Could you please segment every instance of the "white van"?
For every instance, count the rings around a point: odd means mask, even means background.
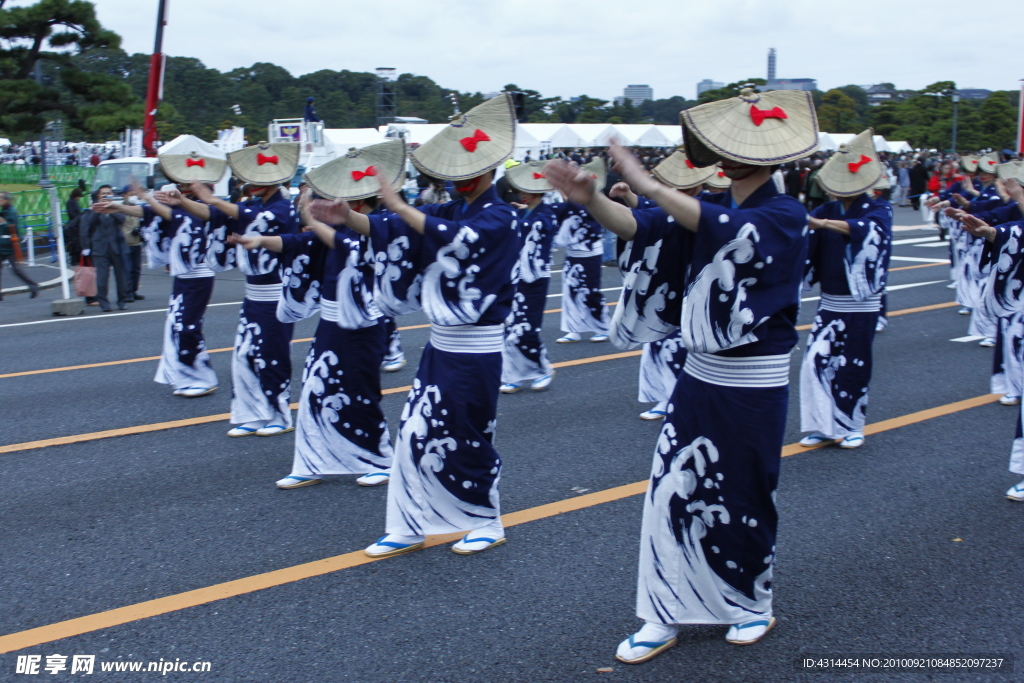
[[[158,190],[171,182],[162,171],[157,158],[153,157],[127,157],[122,159],[114,159],[101,162],[96,168],[96,172],[91,188],[92,192],[99,187],[109,185],[116,193],[120,193],[124,187],[131,184],[133,178],[137,179],[144,188]],[[228,183],[229,173],[225,173],[225,177],[214,186],[214,196],[225,197],[229,196]]]

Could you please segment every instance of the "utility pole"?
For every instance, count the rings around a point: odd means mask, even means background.
[[[952,96],[953,108],[952,137],[952,150],[955,155],[957,151],[958,115],[958,105],[960,98],[959,94],[955,90]]]
[[[46,155],[47,151],[47,143],[46,128],[40,133],[40,141],[41,151],[40,155],[41,173],[39,184],[42,189],[48,193],[50,202],[51,224],[57,241],[58,259],[62,292],[62,299],[52,302],[52,311],[54,315],[79,315],[84,309],[84,300],[80,298],[71,299],[68,281],[68,274],[60,202],[57,189],[53,184],[48,176]],[[37,60],[35,64],[35,80],[41,84],[42,80],[40,66],[42,60]]]

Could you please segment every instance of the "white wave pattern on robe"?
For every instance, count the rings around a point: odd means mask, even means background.
[[[433,385],[423,386],[417,378],[402,414],[400,432],[396,440],[394,463],[389,484],[387,534],[420,535],[463,531],[481,527],[500,517],[499,498],[499,476],[495,478],[487,495],[492,507],[484,507],[461,501],[447,490],[437,477],[448,454],[459,447],[455,438],[447,437],[426,439],[427,435],[444,427],[447,411],[434,408],[442,399],[440,387]],[[420,451],[418,468],[413,457],[412,448]],[[494,420],[489,423],[488,431],[494,433]]]
[[[685,509],[692,514],[689,527],[682,529],[683,537],[680,542],[672,528],[682,520],[672,520],[668,514],[671,498],[690,499],[705,473],[707,461],[718,462],[719,452],[709,438],[700,437],[679,449],[674,427],[670,421],[665,423],[659,436],[649,490],[645,500],[641,546],[640,572],[637,599],[637,615],[646,621],[667,624],[693,623],[732,624],[771,614],[772,557],[766,558],[767,567],[754,581],[754,599],[749,598],[720,578],[708,564],[701,543],[709,527],[732,524],[732,516],[726,506],[694,500]],[[669,467],[665,472],[663,457],[673,451]]]
[[[1019,311],[1009,316],[999,318],[1002,347],[997,351],[1001,356],[1001,371],[994,374],[991,379],[991,393],[1021,397],[1024,393],[1024,311]]]
[[[302,301],[298,301],[293,295],[293,289],[298,289],[302,283],[302,277],[309,266],[311,259],[309,254],[298,254],[292,260],[290,265],[284,269],[282,276],[282,294],[278,299],[276,316],[282,322],[297,322],[310,318],[320,310],[320,282],[317,278],[311,281]]]
[[[517,265],[518,269],[518,279],[524,282],[531,283],[541,278],[550,276],[550,266],[549,259],[544,259],[541,250],[542,235],[545,225],[543,221],[529,221],[529,231],[526,235]],[[517,277],[514,272],[513,278]]]
[[[1022,240],[1024,240],[1024,225],[1017,223],[1004,228],[1008,233],[991,270],[989,279],[984,284],[984,294],[982,301],[988,314],[993,317],[1006,317],[1024,309],[1024,261],[1022,251]]]
[[[144,240],[145,246],[147,252],[149,268],[163,268],[169,266],[170,260],[169,252],[171,247],[171,238],[162,234],[162,217],[155,216],[151,222],[141,225],[140,232]]]
[[[261,326],[255,322],[250,323],[243,313],[239,319],[239,323],[235,339],[235,347],[232,357],[232,366],[233,392],[230,421],[234,424],[239,424],[282,417],[287,428],[292,426],[291,412],[288,401],[289,393],[286,387],[282,387],[283,391],[278,395],[278,405],[274,406],[266,399],[256,369],[266,368],[266,362],[258,350],[258,340],[262,332]]]
[[[596,318],[588,300],[594,292],[587,281],[584,265],[576,263],[570,264],[567,260],[562,273],[563,294],[561,327],[563,331],[576,333],[593,332],[597,334],[607,334],[609,330],[609,317],[607,307],[602,303],[599,308],[599,317]]]
[[[338,326],[344,329],[358,329],[374,326],[382,315],[380,309],[374,301],[372,290],[372,283],[366,283],[360,266],[366,254],[356,245],[349,252],[345,264],[338,275],[336,297],[338,304]]]
[[[539,350],[539,363],[526,356],[521,349],[522,337],[533,329],[529,321],[520,319],[520,322],[511,322],[516,319],[513,315],[506,324],[502,352],[502,381],[518,384],[527,381],[537,379],[551,372],[552,366],[548,358],[545,348],[541,342],[539,349],[533,349],[536,354]],[[514,306],[523,306],[526,298],[522,293],[516,292]]]
[[[464,268],[461,262],[469,258],[471,254],[471,245],[479,239],[478,233],[470,227],[462,226],[453,241],[437,250],[436,260],[425,268],[422,287],[422,302],[424,311],[432,322],[439,325],[450,326],[476,323],[482,314],[497,297],[493,293],[483,297],[481,290],[472,285],[481,268],[475,264]],[[443,288],[455,286],[457,280],[458,303],[454,306],[443,297]]]
[[[848,285],[852,296],[858,301],[863,301],[871,297],[882,293],[886,282],[886,271],[885,264],[888,248],[888,239],[884,228],[872,220],[851,219],[851,222],[867,223],[867,232],[859,250],[854,251],[852,243],[847,249],[847,257],[844,261]]]
[[[420,294],[423,278],[423,274],[416,274],[403,297],[394,290],[394,283],[401,282],[405,275],[403,270],[411,267],[408,255],[411,240],[402,234],[389,242],[386,251],[377,252],[374,266],[376,283],[375,298],[377,305],[385,315],[393,317],[421,310]]]
[[[662,402],[670,399],[682,367],[681,360],[685,357],[680,336],[676,334],[659,342],[644,343],[640,366],[638,402]]]
[[[295,452],[293,473],[302,476],[361,474],[383,470],[390,467],[393,453],[385,423],[381,425],[383,429],[379,454],[360,447],[345,437],[336,426],[342,418],[343,408],[352,404],[353,399],[346,393],[326,386],[324,380],[331,376],[330,368],[338,364],[338,356],[332,351],[326,350],[314,361],[311,347],[309,362],[304,374],[297,418]],[[313,402],[322,406],[318,415],[308,408]],[[311,401],[311,395],[321,400]]]
[[[815,317],[814,330],[809,333],[806,352],[801,365],[800,386],[801,431],[819,432],[829,438],[842,438],[853,432],[862,433],[865,421],[868,397],[866,393],[858,400],[851,415],[846,414],[837,404],[833,391],[838,369],[850,362],[844,354],[833,351],[833,346],[838,336],[846,330],[846,323],[841,317],[823,325],[820,315]]]
[[[179,356],[181,347],[179,337],[183,330],[182,311],[184,295],[171,295],[164,327],[164,340],[162,353],[154,379],[155,382],[172,386],[178,389],[193,387],[216,387],[218,383],[216,373],[210,365],[209,354],[203,342],[195,356],[194,367],[182,362]]]
[[[668,283],[663,282],[648,296],[650,286],[663,242],[659,239],[651,245],[646,247],[642,259],[638,259],[624,276],[622,295],[613,315],[611,326],[611,340],[616,347],[623,349],[632,349],[640,344],[659,340],[674,333],[679,326],[664,321],[658,314],[665,310],[668,301],[676,298],[678,293],[670,290]],[[625,265],[629,263],[634,242],[628,242],[619,257],[620,270],[625,270]],[[642,311],[638,304],[638,300],[643,300]]]
[[[752,277],[736,280],[736,265],[750,263],[756,253],[755,244],[760,239],[756,227],[748,222],[737,232],[737,237],[718,250],[711,263],[704,267],[690,285],[683,299],[682,325],[681,330],[684,345],[689,350],[702,353],[712,353],[757,341],[757,336],[752,332],[743,333],[743,328],[754,328],[765,320],[755,321],[753,311],[744,307],[747,288],[757,284],[757,279]],[[728,303],[731,310],[727,326],[722,327],[711,313],[712,287],[720,291],[719,302]]]

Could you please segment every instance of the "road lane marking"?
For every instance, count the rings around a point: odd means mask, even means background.
[[[5,635],[0,637],[0,653],[6,653],[109,628],[294,582],[391,558],[370,558],[361,550],[188,591]],[[502,523],[507,528],[639,495],[646,492],[647,484],[645,480],[566,499],[502,515]],[[1000,395],[987,394],[866,425],[864,435],[872,435],[952,414],[998,401]],[[429,536],[424,547],[433,547],[457,540],[461,533]],[[782,458],[823,447],[804,448],[796,443],[783,447]]]
[[[922,263],[943,264],[950,264],[949,259],[934,259],[918,257],[891,256],[890,261],[918,262]]]
[[[949,340],[952,342],[970,342],[979,341],[986,338],[984,336],[972,335],[965,336],[951,339]]]

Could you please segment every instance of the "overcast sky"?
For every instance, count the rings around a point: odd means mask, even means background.
[[[445,87],[466,91],[494,92],[510,82],[552,96],[590,95],[610,100],[628,84],[651,84],[657,99],[679,94],[694,99],[697,82],[707,77],[724,83],[766,74],[767,48],[778,48],[778,78],[815,77],[822,90],[841,85],[891,82],[902,88],[918,89],[939,80],[953,80],[962,88],[1017,89],[1024,74],[1024,62],[1017,47],[1004,52],[997,45],[1014,43],[1024,22],[1024,0],[988,0],[983,3],[943,0],[552,0],[470,0],[363,2],[336,0],[170,0],[164,51],[173,56],[190,56],[223,71],[260,61],[277,64],[297,75],[322,69],[370,71],[381,65],[429,77]],[[157,0],[97,0],[101,24],[119,33],[128,52],[152,52]]]

